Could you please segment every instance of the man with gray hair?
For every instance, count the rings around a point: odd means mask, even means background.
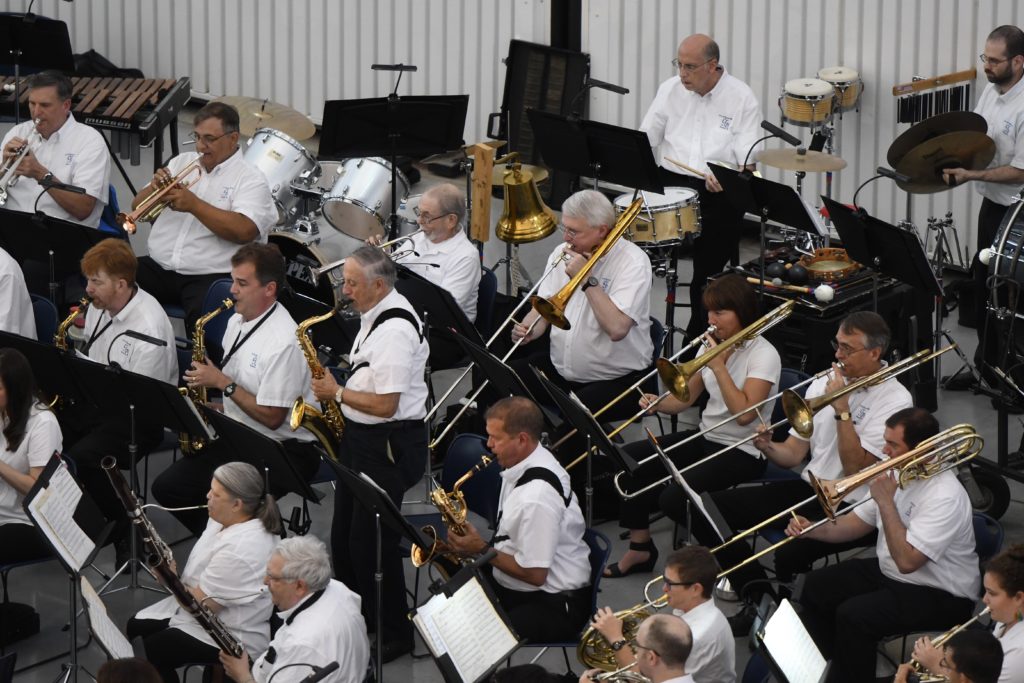
[[[344,262],[342,291],[360,314],[360,328],[350,352],[351,376],[343,386],[329,373],[313,382],[313,390],[320,401],[337,401],[347,422],[339,447],[342,464],[371,477],[389,496],[396,505],[401,505],[404,492],[423,475],[427,456],[426,433],[423,423],[427,393],[424,375],[428,351],[420,321],[408,300],[394,289],[396,271],[393,261],[377,247],[367,245],[355,250]],[[332,547],[336,576],[362,597],[362,607],[368,623],[376,623],[374,582],[376,537],[374,517],[352,497],[336,494],[332,533]],[[381,550],[384,578],[383,625],[384,650],[381,656],[385,662],[412,650],[413,635],[408,613],[399,535],[384,525]]]
[[[340,668],[322,680],[329,683],[362,683],[369,660],[369,644],[365,626],[360,613],[361,598],[340,582],[331,578],[331,567],[325,543],[314,537],[302,536],[282,540],[275,549],[268,562],[264,581],[270,592],[280,623],[266,651],[254,661],[250,671],[248,655],[236,658],[222,651],[219,656],[227,674],[238,683],[265,683],[271,679],[285,683],[301,681],[310,673],[302,664],[320,668],[337,661]]]
[[[571,389],[591,411],[597,410],[639,379],[651,365],[653,346],[650,334],[650,296],[652,276],[650,259],[639,247],[625,239],[618,239],[594,266],[585,282],[567,303],[565,313],[572,326],[567,330],[552,328],[549,345],[535,344],[536,349],[523,358],[513,362],[513,366],[538,398],[547,394],[537,383],[528,366],[532,365],[543,371],[549,379],[567,390]],[[555,248],[546,263],[550,264],[564,255],[569,258],[563,268],[556,268],[538,287],[538,296],[551,298],[577,274],[606,239],[617,221],[614,207],[604,195],[594,190],[583,190],[568,197],[561,208],[564,243]],[[549,326],[534,309],[512,331],[513,340],[523,339],[524,346],[540,339]],[[635,409],[629,401],[621,401],[604,415],[604,419],[614,420],[627,418]]]

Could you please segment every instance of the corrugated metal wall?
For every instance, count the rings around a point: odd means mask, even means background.
[[[872,175],[877,165],[884,165],[888,146],[909,124],[896,124],[896,100],[890,88],[915,76],[930,77],[978,66],[979,77],[971,91],[974,102],[986,83],[978,58],[989,30],[1001,24],[1024,24],[1024,4],[1018,0],[690,0],[684,3],[673,0],[583,0],[583,50],[591,53],[592,76],[630,88],[626,97],[595,90],[591,94],[591,118],[628,127],[638,126],[661,81],[676,74],[670,63],[683,36],[698,32],[713,35],[721,47],[724,67],[753,87],[768,121],[780,122],[778,98],[786,80],[815,75],[819,68],[840,65],[858,70],[865,84],[860,111],[847,113],[838,127],[838,151],[850,164],[834,178],[833,197],[849,202],[858,184]],[[978,195],[972,190],[960,188],[940,194],[917,197],[911,215],[920,228],[928,215],[942,215],[952,209],[961,240],[973,247]],[[865,189],[858,200],[872,213],[889,221],[906,216],[906,195],[884,178]],[[808,176],[803,193],[809,200],[824,190],[824,177]],[[765,176],[792,184],[794,175],[771,170]],[[807,142],[811,140],[806,128],[786,126]]]
[[[502,62],[512,38],[547,44],[549,40],[550,0],[82,0],[70,4],[56,0],[37,0],[33,12],[68,22],[74,52],[95,49],[119,66],[140,68],[148,76],[170,77],[191,76],[193,89],[197,94],[263,96],[291,106],[320,122],[324,100],[386,96],[392,90],[394,73],[370,71],[373,63],[404,63],[417,65],[419,71],[402,75],[400,95],[470,94],[465,140],[483,140],[488,114],[499,109],[506,74]],[[23,0],[0,1],[3,10],[22,12],[28,4]]]

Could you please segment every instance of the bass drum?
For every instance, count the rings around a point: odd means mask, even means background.
[[[1024,209],[1024,201],[1017,201],[1008,209],[996,235],[996,239],[990,250],[991,254],[988,264],[989,276],[996,275],[1024,285]]]
[[[294,291],[333,307],[341,301],[342,268],[337,268],[319,277],[312,271],[345,257],[360,246],[361,242],[331,229],[319,213],[295,222],[289,229],[270,233],[267,241],[278,246],[285,259],[287,281]]]

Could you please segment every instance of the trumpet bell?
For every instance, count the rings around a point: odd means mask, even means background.
[[[666,390],[670,391],[676,398],[685,403],[690,400],[690,393],[688,387],[688,381],[689,377],[686,373],[686,363],[676,364],[672,363],[669,359],[662,357],[657,359],[656,366],[659,377]]]
[[[517,164],[510,170],[506,171],[504,178],[504,209],[496,227],[496,236],[505,243],[516,244],[528,243],[543,239],[553,232],[557,224],[553,211],[544,204],[532,174],[523,170]]]

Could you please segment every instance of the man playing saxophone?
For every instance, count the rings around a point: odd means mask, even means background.
[[[231,259],[232,295],[235,300],[235,313],[228,322],[223,339],[224,356],[221,369],[209,361],[193,362],[183,377],[191,389],[205,388],[219,390],[224,397],[223,410],[225,414],[268,437],[281,442],[297,472],[308,480],[319,467],[319,452],[313,436],[304,430],[293,433],[287,423],[288,413],[297,395],[311,401],[309,368],[295,340],[296,323],[276,299],[284,278],[284,259],[275,245],[251,243],[237,250]],[[159,502],[167,507],[187,507],[202,503],[212,471],[219,465],[239,457],[220,442],[214,441],[204,446],[200,457],[178,459],[153,482],[153,494]],[[179,520],[194,533],[201,533],[207,519],[202,511],[189,510],[175,513]],[[271,480],[271,493],[284,493]]]

